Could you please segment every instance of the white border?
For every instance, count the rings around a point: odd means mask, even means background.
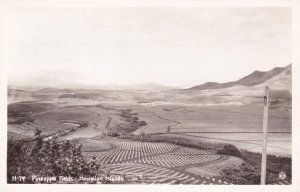
[[[300,190],[300,176],[299,172],[300,162],[300,117],[299,104],[300,93],[298,88],[300,80],[299,71],[300,73],[300,60],[299,56],[300,50],[300,0],[0,0],[0,38],[0,126],[0,191],[23,191],[21,192],[34,191],[73,191],[71,192],[84,191],[137,191],[141,192],[152,191],[195,191],[204,190],[208,192],[213,191],[231,191],[235,190],[240,191],[270,191],[275,192],[296,191]],[[7,114],[6,110],[7,106],[7,96],[6,69],[4,61],[5,51],[2,44],[5,39],[5,34],[2,33],[2,29],[5,15],[5,10],[16,6],[41,7],[73,6],[78,7],[87,6],[120,7],[124,6],[131,7],[292,7],[293,22],[293,56],[292,60],[293,76],[293,124],[292,147],[293,151],[292,155],[293,159],[293,176],[292,185],[288,186],[281,186],[277,185],[269,186],[235,186],[201,185],[197,186],[181,185],[83,185],[79,184],[71,185],[66,184],[54,185],[30,185],[6,184],[6,156]]]

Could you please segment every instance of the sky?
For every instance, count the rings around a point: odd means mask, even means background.
[[[157,83],[173,86],[191,86],[210,81],[217,82],[226,82],[236,80],[243,77],[256,70],[266,71],[276,67],[284,67],[291,63],[291,9],[282,7],[273,8],[219,7],[176,7],[132,7],[16,7],[9,10],[6,22],[6,47],[5,60],[9,76],[17,78],[28,77],[28,74],[39,74],[39,71],[52,71],[51,74],[56,71],[62,76],[63,72],[67,72],[64,78],[68,79],[68,74],[73,74],[72,81],[77,76],[81,83],[98,84],[122,84]]]

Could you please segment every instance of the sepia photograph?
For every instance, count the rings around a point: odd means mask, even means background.
[[[293,70],[292,49],[292,8],[281,6],[272,7],[218,6],[169,6],[14,6],[7,8],[5,16],[10,19],[5,25],[5,46],[6,69],[7,123],[6,158],[6,184],[91,184],[124,185],[141,184],[195,186],[204,185],[292,185],[293,172],[292,129],[293,98],[292,79]]]

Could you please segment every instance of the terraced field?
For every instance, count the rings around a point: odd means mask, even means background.
[[[208,150],[181,146],[173,144],[158,142],[154,143],[114,139],[103,139],[99,140],[93,139],[87,139],[101,143],[102,149],[94,146],[90,147],[83,142],[83,154],[91,161],[95,161],[112,174],[122,175],[132,177],[137,177],[141,182],[155,184],[200,184],[228,185],[233,184],[227,181],[207,170],[212,170],[212,167],[217,167],[217,170],[229,162],[234,163],[236,167],[237,165],[244,161],[236,157],[217,154]],[[274,185],[291,185],[291,180],[283,180],[271,184]],[[235,162],[231,160],[235,158]]]
[[[187,184],[231,184],[218,178],[197,174],[185,171],[186,167],[193,165],[196,166],[204,166],[215,162],[222,161],[228,157],[219,155],[206,150],[202,150],[165,143],[156,143],[119,140],[106,140],[107,144],[111,145],[112,149],[101,151],[95,151],[87,150],[83,153],[89,157],[95,157],[95,161],[99,163],[106,168],[112,173],[117,174],[121,174],[139,176],[139,178],[149,183]]]

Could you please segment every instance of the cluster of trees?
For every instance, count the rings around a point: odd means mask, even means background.
[[[140,119],[136,116],[139,114],[131,112],[131,109],[126,109],[121,111],[120,116],[126,120],[124,123],[121,123],[116,126],[111,128],[110,130],[105,133],[105,135],[114,137],[118,137],[125,134],[128,134],[137,130],[139,127],[147,125],[148,124],[144,121],[138,120]]]
[[[61,176],[79,178],[80,176],[87,177],[100,177],[107,178],[109,177],[108,172],[104,171],[94,160],[89,161],[81,154],[81,145],[77,143],[68,141],[62,142],[58,142],[54,140],[50,141],[43,141],[42,137],[38,137],[32,140],[17,140],[19,141],[8,140],[7,177],[8,183],[17,183],[11,180],[13,176],[25,176],[26,180],[21,183],[33,183],[31,177],[34,175],[40,177],[57,177]]]

